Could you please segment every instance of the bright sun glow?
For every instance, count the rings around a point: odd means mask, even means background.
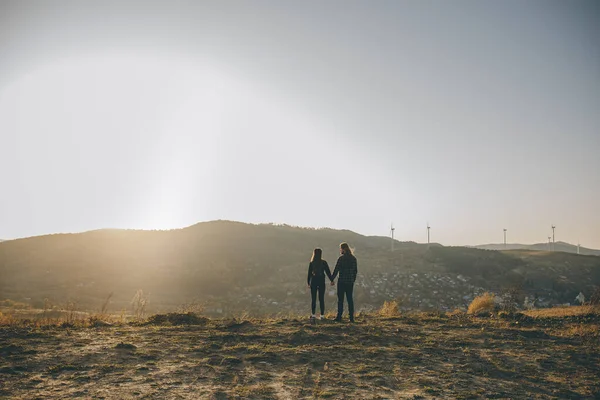
[[[375,180],[343,160],[349,156],[331,134],[324,134],[314,121],[301,115],[287,102],[277,101],[277,96],[218,67],[197,61],[104,54],[71,59],[42,67],[16,81],[0,95],[0,109],[8,111],[0,123],[0,130],[13,133],[16,165],[28,197],[43,197],[55,201],[51,212],[69,216],[73,209],[85,207],[87,212],[102,213],[108,209],[118,209],[118,217],[102,218],[102,226],[122,226],[146,229],[165,229],[181,227],[198,221],[221,218],[251,221],[287,221],[290,208],[300,217],[310,216],[310,207],[330,208],[333,216],[339,207],[333,198],[323,196],[304,199],[306,188],[327,193],[338,182],[340,170],[367,187]],[[47,167],[42,170],[34,169],[31,159],[42,160]],[[45,187],[32,184],[40,174],[44,176]],[[38,209],[37,214],[47,214],[49,209]]]
[[[138,201],[123,198],[123,224],[152,229],[171,228],[186,224],[185,215],[192,206],[197,219],[202,219],[210,197],[195,194],[198,188],[210,193],[215,176],[221,124],[228,99],[235,97],[236,87],[215,69],[172,59],[166,60],[105,54],[64,60],[59,63],[46,65],[14,82],[2,92],[0,109],[8,109],[0,123],[0,131],[9,132],[18,156],[15,170],[21,172],[25,187],[34,174],[46,174],[49,192],[31,186],[26,188],[32,196],[59,196],[63,185],[75,185],[84,180],[99,179],[95,184],[102,196],[111,195],[105,191],[116,190],[115,196],[133,189]],[[45,160],[47,167],[44,171],[33,170],[31,159]],[[132,188],[122,184],[112,184],[126,176]],[[113,175],[108,179],[103,176],[107,168]],[[61,153],[61,159],[53,155]]]

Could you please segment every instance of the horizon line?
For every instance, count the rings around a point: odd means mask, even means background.
[[[246,222],[234,220],[222,219],[217,219],[213,220],[201,221],[193,223],[193,224],[175,228],[157,229],[123,228],[106,227],[73,232],[62,232],[44,233],[37,235],[9,238],[0,238],[0,242],[4,242],[57,235],[74,235],[102,231],[127,231],[150,232],[167,232],[188,229],[198,225],[218,222],[233,223],[258,226],[265,225],[282,226],[301,229],[314,230],[324,230],[347,231],[365,237],[381,237],[390,238],[390,235],[368,235],[357,232],[350,229],[340,228],[292,225],[287,223],[277,222]],[[450,245],[444,245],[439,242],[433,242],[429,244],[441,245],[445,247],[467,247],[474,248],[484,246],[504,246],[503,242],[493,243],[470,244]],[[506,246],[517,245],[524,246],[547,245],[547,242],[529,243],[514,243],[507,243]],[[393,242],[403,243],[428,244],[425,242],[419,242],[412,240],[399,240],[395,237]],[[561,243],[590,250],[598,250],[591,248],[587,248],[578,244],[574,244],[562,241],[557,241],[554,243]]]

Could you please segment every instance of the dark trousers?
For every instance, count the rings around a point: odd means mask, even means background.
[[[321,315],[324,315],[325,303],[324,304],[325,286],[325,279],[311,279],[311,301],[312,299],[311,306],[312,314],[315,315],[316,305],[316,299],[317,291],[319,296],[319,302]]]
[[[338,280],[337,288],[338,302],[338,311],[337,318],[341,319],[343,313],[344,303],[344,294],[347,298],[350,320],[354,320],[354,310],[353,291],[354,283],[350,282],[342,282]]]

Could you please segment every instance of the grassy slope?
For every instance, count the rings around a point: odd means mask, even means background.
[[[282,398],[589,398],[600,395],[599,319],[597,313],[557,318],[532,318],[520,315],[507,319],[421,314],[386,319],[367,315],[360,316],[358,325],[336,324],[327,320],[312,326],[306,321],[293,319],[234,321],[214,320],[197,326],[121,326],[105,328],[43,329],[0,328],[0,398],[37,398],[89,397],[110,399],[125,398]]]

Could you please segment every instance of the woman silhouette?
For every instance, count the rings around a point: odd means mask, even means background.
[[[326,261],[322,259],[322,250],[319,248],[315,248],[309,265],[307,283],[311,291],[311,318],[315,319],[316,303],[316,296],[318,291],[319,296],[320,310],[320,315],[319,319],[323,319],[325,306],[324,301],[324,296],[326,287],[325,282],[325,273],[330,280],[333,281],[330,269]]]

